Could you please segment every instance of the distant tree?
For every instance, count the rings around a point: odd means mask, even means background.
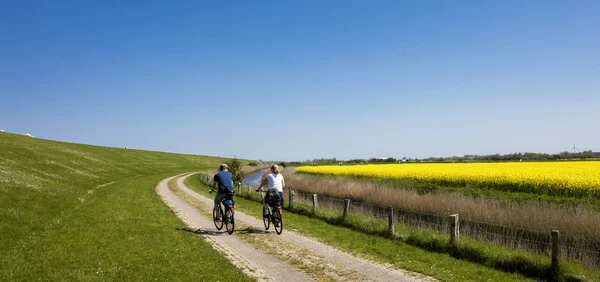
[[[288,165],[284,162],[279,162],[281,163],[277,164],[285,169],[287,166]]]
[[[594,154],[592,150],[588,150],[586,151],[585,151],[581,153],[581,157],[582,159],[593,158],[594,156]]]
[[[225,163],[229,166],[229,171],[232,175],[233,177],[234,185],[238,185],[237,184],[242,182],[244,177],[244,173],[241,170],[241,166],[242,168],[241,162],[236,158],[234,158],[229,161]]]
[[[258,162],[254,161],[250,161],[248,164],[250,166],[258,166]]]
[[[558,154],[561,160],[562,159],[569,159],[571,158],[571,154],[567,151],[564,151]]]

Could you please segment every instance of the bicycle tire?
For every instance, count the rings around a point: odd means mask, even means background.
[[[220,218],[217,218],[216,215],[216,209],[213,209],[213,221],[215,226],[219,231],[222,229],[223,225],[223,219],[222,221],[223,211],[221,205],[219,205],[220,213]]]
[[[234,231],[235,227],[234,214],[232,209],[228,207],[226,207],[225,212],[225,222],[227,232],[231,235]]]
[[[265,228],[265,230],[269,230],[270,226],[270,213],[269,209],[267,209],[265,210],[263,206],[263,221]],[[264,213],[266,212],[267,214]]]
[[[279,235],[282,233],[283,229],[283,225],[281,209],[279,208],[277,208],[277,209],[273,214],[274,227],[277,234]],[[274,209],[275,211],[275,208]]]

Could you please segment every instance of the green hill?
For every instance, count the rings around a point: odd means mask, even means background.
[[[0,242],[0,281],[25,280],[183,280],[199,277],[209,280],[219,280],[220,274],[212,271],[230,263],[200,238],[180,229],[184,227],[156,195],[155,186],[159,180],[180,173],[217,167],[224,159],[220,158],[102,147],[45,140],[7,133],[0,133],[0,231],[2,235]],[[248,278],[233,268],[229,277],[235,280]]]

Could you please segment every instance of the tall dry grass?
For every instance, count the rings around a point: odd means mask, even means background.
[[[600,216],[598,212],[584,207],[566,208],[551,204],[534,203],[520,204],[484,197],[474,198],[469,196],[452,194],[428,194],[422,195],[413,190],[394,187],[390,185],[374,183],[366,180],[351,179],[340,177],[336,178],[322,177],[297,173],[285,173],[287,189],[296,190],[339,198],[346,198],[365,203],[382,206],[390,205],[396,208],[412,211],[432,214],[446,215],[458,213],[462,219],[466,219],[544,232],[557,229],[568,235],[589,238],[600,238]]]
[[[554,204],[540,203],[518,203],[483,197],[475,198],[466,195],[448,194],[420,194],[409,188],[401,188],[387,184],[375,183],[370,181],[340,177],[325,177],[289,172],[285,174],[287,189],[301,191],[297,195],[300,202],[310,203],[313,194],[319,194],[319,207],[341,210],[344,198],[360,202],[359,204],[351,204],[352,213],[386,219],[387,215],[385,207],[392,206],[396,210],[394,218],[401,224],[415,228],[425,228],[447,233],[448,228],[448,215],[458,213],[461,220],[461,236],[495,243],[501,246],[550,254],[550,230],[559,230],[562,235],[561,255],[569,260],[578,261],[584,265],[593,269],[600,269],[600,216],[597,211],[584,207],[566,208]]]

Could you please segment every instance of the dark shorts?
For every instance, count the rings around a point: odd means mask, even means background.
[[[227,194],[223,193],[219,194],[218,193],[215,197],[214,202],[215,204],[219,204],[226,198]]]

